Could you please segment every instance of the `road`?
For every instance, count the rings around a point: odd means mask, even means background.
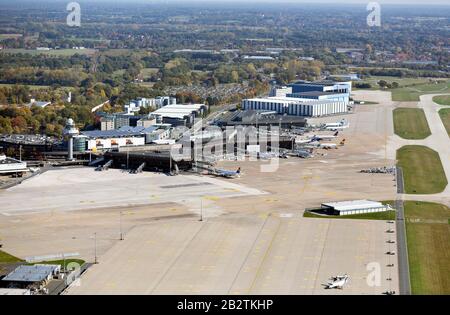
[[[397,237],[398,263],[399,281],[399,285],[400,295],[410,295],[411,293],[410,279],[409,266],[407,245],[405,220],[403,204],[403,200],[397,200],[396,203],[397,214],[396,223]]]

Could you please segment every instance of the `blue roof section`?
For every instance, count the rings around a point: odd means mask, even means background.
[[[335,95],[346,94],[344,93],[332,92],[314,91],[304,91],[306,92],[291,93],[293,94],[303,96],[320,96],[331,95]]]
[[[153,133],[161,127],[156,125],[145,128],[143,127],[136,127],[124,126],[119,129],[115,130],[110,130],[102,131],[98,130],[90,131],[82,131],[81,134],[87,136],[91,138],[117,138],[124,137],[141,136],[146,134]]]

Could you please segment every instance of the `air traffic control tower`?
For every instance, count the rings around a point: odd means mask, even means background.
[[[67,137],[68,143],[68,161],[72,161],[74,160],[73,155],[73,137],[79,134],[79,131],[75,126],[73,119],[69,118],[66,123],[66,125],[63,132],[64,136]]]

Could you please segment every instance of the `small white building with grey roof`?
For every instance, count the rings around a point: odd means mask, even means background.
[[[341,216],[350,215],[372,213],[381,212],[393,210],[389,205],[374,201],[368,200],[354,200],[352,201],[347,201],[324,203],[322,205],[322,210],[325,210],[328,214],[333,215],[337,215]]]
[[[2,280],[9,283],[26,284],[44,283],[52,279],[52,277],[57,275],[60,273],[61,267],[60,265],[51,265],[37,264],[35,265],[20,265],[13,271],[4,277]]]

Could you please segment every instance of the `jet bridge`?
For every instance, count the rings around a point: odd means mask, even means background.
[[[130,173],[135,174],[137,174],[142,173],[146,165],[146,163],[144,162],[141,164],[140,164],[138,168],[130,171]]]
[[[109,160],[106,164],[99,166],[96,168],[96,171],[107,171],[113,164],[113,160]]]

